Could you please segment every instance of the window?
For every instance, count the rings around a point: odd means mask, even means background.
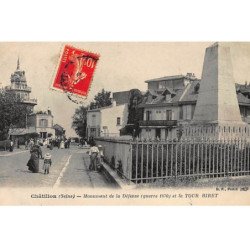
[[[166,120],[172,120],[172,110],[166,110]]]
[[[156,128],[155,133],[157,139],[161,139],[161,129],[160,128]]]
[[[164,89],[165,88],[165,84],[162,82],[163,83],[159,83],[159,89]]]
[[[92,114],[92,126],[96,126],[96,114]]]
[[[117,117],[117,125],[121,125],[121,118],[119,117]]]
[[[191,108],[191,118],[192,120],[194,115],[195,109],[195,105],[192,105]]]
[[[146,132],[146,137],[149,138],[151,137],[151,129],[148,129],[147,127]]]
[[[180,106],[180,108],[179,119],[182,120],[183,118],[183,106]]]
[[[46,119],[40,119],[39,122],[39,126],[42,127],[48,127],[48,120]]]
[[[171,100],[171,94],[166,94],[166,95],[165,99],[166,97],[166,102],[170,102]]]
[[[151,119],[151,111],[146,111],[146,121],[152,120]]]

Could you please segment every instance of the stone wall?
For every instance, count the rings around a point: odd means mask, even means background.
[[[115,139],[102,138],[98,138],[95,140],[97,145],[102,145],[105,160],[109,165],[111,167],[119,173],[119,174],[128,179],[131,179],[132,158],[132,156],[131,152],[132,148],[130,141],[119,141]]]

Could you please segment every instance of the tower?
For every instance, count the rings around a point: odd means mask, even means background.
[[[25,71],[21,70],[20,67],[20,62],[19,57],[18,57],[16,70],[11,75],[10,79],[11,85],[6,87],[6,91],[9,91],[15,93],[16,96],[19,97],[21,105],[22,104],[28,105],[27,106],[31,109],[29,110],[33,111],[34,106],[37,105],[37,100],[35,99],[31,99],[30,96],[31,91],[31,87],[28,87],[26,78],[25,73]]]

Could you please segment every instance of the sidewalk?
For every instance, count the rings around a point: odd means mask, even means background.
[[[10,150],[4,151],[0,151],[0,157],[7,157],[18,154],[26,152],[28,152],[28,150],[26,150],[22,147],[18,148],[20,149],[14,148],[13,152],[8,151]]]

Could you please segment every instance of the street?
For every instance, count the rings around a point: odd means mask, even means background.
[[[88,170],[89,162],[89,158],[86,152],[87,150],[72,146],[70,149],[62,149],[54,148],[52,151],[44,146],[42,147],[43,155],[48,151],[52,156],[52,165],[50,169],[50,173],[48,175],[44,175],[42,167],[44,162],[41,158],[40,162],[39,173],[31,173],[26,165],[30,156],[29,150],[25,150],[24,148],[14,150],[14,152],[8,152],[0,151],[0,187],[51,187],[55,188],[60,187],[77,187],[98,188],[102,187],[107,188],[111,187],[102,174]]]

